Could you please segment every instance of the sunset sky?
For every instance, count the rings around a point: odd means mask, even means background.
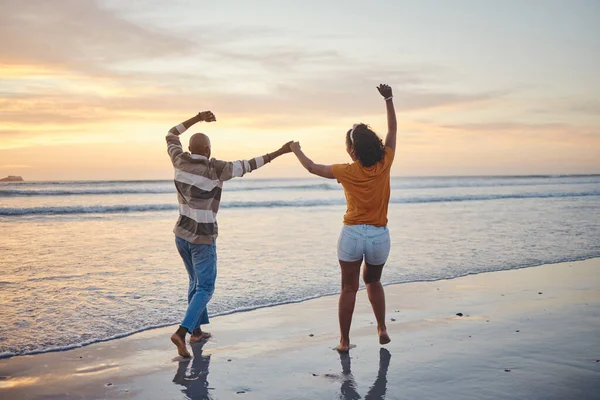
[[[0,176],[21,175],[27,180],[74,179],[166,179],[172,176],[164,138],[170,127],[202,110],[212,109],[219,121],[192,129],[190,133],[201,131],[211,136],[214,157],[225,159],[249,158],[274,150],[288,140],[299,140],[307,154],[319,163],[347,162],[343,134],[357,121],[368,123],[380,134],[385,136],[385,107],[374,86],[383,82],[393,86],[399,121],[399,145],[393,175],[450,175],[600,173],[600,2],[593,0],[395,1],[183,1],[0,0]],[[291,154],[252,174],[257,177],[307,176]]]

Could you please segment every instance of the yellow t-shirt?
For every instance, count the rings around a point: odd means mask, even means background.
[[[338,164],[332,165],[332,172],[336,179],[343,186],[347,202],[347,209],[344,219],[344,225],[353,225],[366,224],[381,227],[387,225],[387,215],[390,196],[390,171],[394,156],[394,151],[386,146],[383,160],[370,167],[365,167],[358,161],[348,164]]]

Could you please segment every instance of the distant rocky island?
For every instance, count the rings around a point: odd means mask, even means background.
[[[24,181],[22,177],[20,176],[8,176],[8,177],[1,179],[0,178],[0,182],[20,182]]]

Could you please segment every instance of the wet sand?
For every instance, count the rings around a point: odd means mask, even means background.
[[[354,347],[347,356],[331,350],[338,343],[337,296],[214,318],[209,326],[214,338],[190,348],[194,358],[185,360],[179,357],[169,339],[174,327],[151,330],[128,337],[68,351],[0,359],[0,399],[294,399],[585,399],[600,399],[600,259],[475,275],[449,280],[386,286],[388,330],[393,341],[384,347],[378,344],[374,319],[365,291],[359,292],[351,334]]]

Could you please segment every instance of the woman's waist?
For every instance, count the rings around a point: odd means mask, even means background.
[[[372,238],[382,235],[386,234],[388,231],[387,225],[379,226],[371,224],[350,224],[344,223],[343,229],[350,232],[360,236]]]

